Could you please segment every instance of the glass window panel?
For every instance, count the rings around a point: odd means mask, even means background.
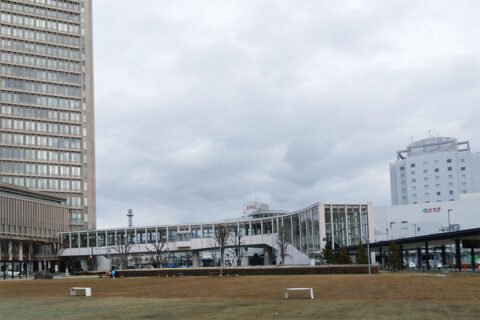
[[[229,223],[227,224],[228,232],[228,236],[231,237],[235,237],[237,235],[238,229],[237,223]]]
[[[156,241],[156,230],[154,229],[147,229],[147,243],[155,243]]]
[[[260,235],[261,233],[261,221],[259,220],[255,220],[257,221],[252,221],[252,234],[255,235]]]
[[[333,206],[332,210],[333,210],[334,241],[334,247],[337,248],[342,247],[346,245],[346,233],[345,222],[346,224],[345,217],[345,207],[343,206]]]
[[[128,244],[135,244],[135,230],[127,230],[127,238]]]
[[[69,248],[70,246],[70,234],[63,234],[62,237],[62,248]]]
[[[176,227],[168,227],[168,240],[169,242],[173,242],[177,241],[177,233],[178,227],[174,226]]]
[[[289,215],[282,218],[282,224],[285,235],[286,240],[288,243],[292,243],[292,233],[291,229],[292,223],[291,224],[292,218],[293,217]]]
[[[293,239],[293,244],[298,250],[302,249],[300,247],[300,221],[299,214],[296,214],[292,215],[292,219]]]
[[[87,232],[84,232],[80,233],[80,247],[83,248],[87,247]]]
[[[213,238],[213,226],[210,224],[205,224],[207,225],[203,225],[203,238]]]
[[[243,236],[251,235],[250,229],[250,225],[249,222],[241,222],[240,225],[240,232],[242,235]]]
[[[98,232],[98,246],[101,247],[105,246],[106,244],[106,234],[103,230],[103,232]]]
[[[201,238],[201,229],[200,225],[193,225],[195,226],[191,226],[191,234],[192,239],[196,239]]]
[[[271,219],[267,219],[269,220],[264,220],[262,221],[263,225],[263,234],[271,234],[272,232],[272,223]]]
[[[107,246],[114,246],[115,244],[115,232],[114,230],[110,230],[108,231],[107,232]]]
[[[168,240],[167,239],[167,231],[166,227],[160,227],[159,229],[158,227],[157,238],[159,242]]]
[[[137,229],[137,239],[136,244],[145,244],[146,242],[146,231],[143,229]]]

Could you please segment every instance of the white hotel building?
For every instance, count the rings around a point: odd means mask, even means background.
[[[469,141],[459,142],[455,138],[447,137],[434,137],[411,143],[406,150],[397,151],[397,160],[390,164],[391,193],[392,205],[398,205],[428,203],[458,200],[460,194],[480,192],[480,153],[471,153]]]

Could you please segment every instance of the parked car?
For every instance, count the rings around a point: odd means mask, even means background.
[[[408,262],[408,267],[411,268],[416,268],[417,266],[415,262],[411,261]]]

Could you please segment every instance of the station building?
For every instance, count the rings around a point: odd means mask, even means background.
[[[134,256],[148,256],[164,238],[166,242],[165,253],[172,255],[184,253],[192,261],[187,265],[202,266],[202,258],[218,248],[215,238],[215,231],[221,224],[227,228],[229,240],[241,234],[241,246],[248,252],[259,252],[264,265],[282,263],[279,252],[278,233],[284,232],[287,245],[287,253],[284,264],[310,264],[312,257],[318,255],[329,241],[334,249],[357,244],[373,238],[373,220],[371,203],[338,203],[318,202],[303,209],[292,212],[277,210],[270,210],[260,203],[256,209],[250,205],[244,212],[244,217],[216,222],[149,226],[139,227],[62,232],[60,236],[62,246],[60,252],[61,258],[69,265],[79,267],[84,270],[107,269],[116,256],[122,254],[119,245],[129,244],[129,253]],[[243,258],[242,265],[249,265],[249,256]],[[227,243],[227,252],[231,246]]]

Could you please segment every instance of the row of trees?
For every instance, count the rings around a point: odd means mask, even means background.
[[[350,254],[346,248],[342,247],[337,250],[333,250],[330,242],[328,242],[322,252],[322,257],[327,264],[352,264],[352,260]],[[402,269],[402,263],[399,248],[395,241],[391,241],[389,248],[389,253],[387,257],[387,262],[392,270],[392,271],[396,271]],[[359,243],[359,249],[358,254],[356,258],[356,264],[368,264],[368,255],[367,251],[362,243]]]

